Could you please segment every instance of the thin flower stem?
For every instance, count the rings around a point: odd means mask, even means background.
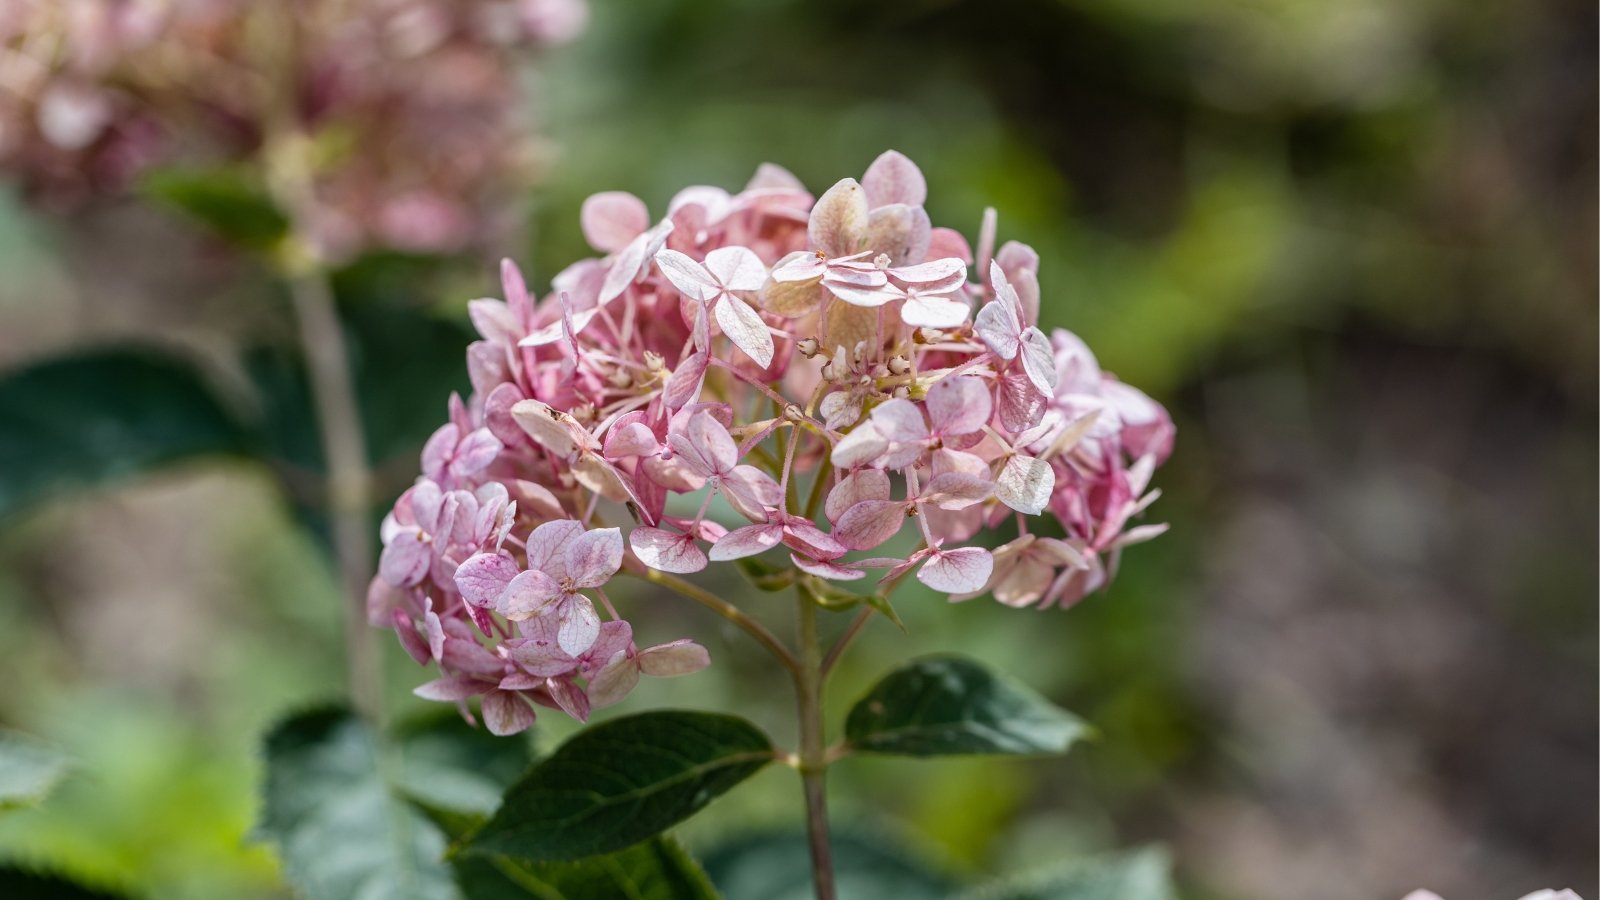
[[[799,766],[806,806],[808,841],[812,865],[813,881],[817,900],[835,900],[836,896],[826,806],[826,769],[829,761],[826,749],[822,705],[823,675],[820,644],[817,637],[816,606],[804,592],[797,592],[799,641],[802,664],[795,676],[800,733]]]
[[[665,587],[712,610],[739,627],[765,647],[791,674],[797,677],[800,670],[800,662],[790,650],[766,628],[726,601],[685,580],[661,571],[644,567],[642,573],[625,568],[624,572]]]

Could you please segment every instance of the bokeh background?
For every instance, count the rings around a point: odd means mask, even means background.
[[[1171,848],[1186,895],[1196,898],[1388,898],[1425,885],[1454,900],[1509,897],[1550,885],[1597,897],[1596,443],[1596,16],[1592,3],[1412,0],[1003,0],[866,4],[841,0],[596,0],[589,32],[528,75],[545,154],[543,181],[515,199],[528,220],[505,244],[538,285],[585,252],[577,207],[594,190],[630,189],[659,211],[683,184],[740,185],[763,159],[787,166],[818,191],[892,146],[924,167],[933,220],[975,235],[983,206],[997,206],[1002,235],[1040,250],[1044,323],[1084,335],[1107,368],[1168,404],[1180,428],[1176,454],[1156,479],[1171,534],[1130,551],[1113,589],[1068,612],[1007,611],[983,600],[955,607],[910,588],[896,601],[910,633],[876,621],[833,685],[836,710],[900,657],[957,648],[1006,668],[1096,724],[1102,737],[1061,762],[848,762],[831,784],[838,817],[956,872],[1005,872],[1033,862],[1152,842]],[[301,498],[278,491],[305,473],[223,458],[29,504],[0,525],[0,721],[66,746],[79,768],[44,808],[0,816],[0,858],[30,860],[170,898],[286,897],[272,853],[248,840],[259,783],[258,737],[274,719],[340,691],[342,649],[337,585]],[[46,213],[0,191],[0,368],[112,343],[155,344],[195,360],[220,391],[275,416],[284,457],[316,466],[294,377],[293,330],[280,284],[177,219],[129,199]],[[465,300],[499,291],[488,254],[447,260],[386,255],[357,262],[337,282],[355,344],[385,500],[403,489],[450,390],[464,386]],[[622,598],[654,632],[700,636],[719,662],[703,675],[643,687],[623,710],[658,704],[741,710],[784,734],[789,691],[735,635],[679,602],[638,591]],[[703,852],[746,827],[796,822],[793,777],[771,770],[686,830]],[[390,703],[404,712],[420,672],[389,653]],[[545,715],[538,741],[555,742],[569,729]],[[788,604],[750,591],[749,606]]]

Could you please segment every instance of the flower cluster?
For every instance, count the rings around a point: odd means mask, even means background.
[[[424,475],[389,516],[373,607],[420,661],[436,660],[446,674],[419,692],[446,701],[481,693],[490,728],[507,731],[532,720],[530,700],[583,717],[590,707],[617,701],[639,676],[691,672],[708,662],[704,649],[685,641],[639,650],[602,589],[616,572],[693,574],[712,564],[783,549],[798,578],[853,582],[881,569],[880,592],[907,574],[956,601],[987,594],[1012,607],[1068,605],[1106,583],[1121,548],[1156,535],[1166,526],[1131,524],[1155,498],[1148,481],[1171,450],[1174,428],[1163,407],[1106,373],[1076,335],[1039,329],[1038,256],[1015,241],[995,249],[995,216],[986,213],[975,255],[959,232],[930,225],[923,175],[911,161],[891,150],[878,158],[859,181],[845,178],[815,199],[785,170],[764,165],[741,193],[694,186],[676,195],[659,221],[631,194],[599,193],[582,207],[581,229],[599,255],[558,273],[549,296],[535,303],[513,263],[503,264],[504,300],[475,300],[468,307],[481,338],[467,350],[473,395],[452,401],[451,416],[423,452]],[[1014,528],[1017,535],[994,551],[969,543],[981,530]]]
[[[584,0],[196,0],[12,0],[0,5],[0,167],[13,173],[40,200],[59,207],[120,190],[151,165],[183,161],[234,162],[265,154],[273,133],[292,132],[312,141],[317,168],[317,220],[306,224],[323,253],[341,257],[369,245],[430,252],[459,250],[499,223],[476,212],[534,162],[519,113],[523,104],[513,63],[518,52],[570,40],[587,22]]]

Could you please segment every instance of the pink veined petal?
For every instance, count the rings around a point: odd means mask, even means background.
[[[681,362],[669,377],[663,390],[663,400],[669,411],[675,411],[698,399],[702,389],[705,375],[709,365],[709,353],[703,351],[692,354]]]
[[[888,448],[889,442],[878,430],[870,419],[859,424],[834,444],[830,456],[831,461],[837,469],[850,469],[875,462]]]
[[[876,308],[900,297],[902,293],[891,286],[863,287],[831,279],[824,278],[821,285],[836,298],[852,305],[867,308]]]
[[[603,586],[619,570],[624,553],[624,545],[620,530],[614,527],[589,530],[578,536],[565,546],[565,558],[567,574],[578,588],[591,588]]]
[[[601,624],[599,636],[596,641],[584,655],[582,660],[584,677],[589,677],[600,670],[617,652],[632,651],[633,645],[631,625],[624,620],[611,620]]]
[[[1020,352],[1024,370],[1037,390],[1046,395],[1052,394],[1058,382],[1058,373],[1049,341],[1038,328],[1029,327],[1020,336]]]
[[[969,434],[981,430],[988,422],[992,413],[992,401],[988,381],[976,376],[963,375],[942,378],[928,389],[925,403],[933,425],[932,432],[940,437]]]
[[[627,192],[612,191],[593,194],[584,201],[580,214],[580,228],[591,247],[603,253],[616,253],[625,248],[630,242],[648,229],[650,225],[647,207],[642,200]]]
[[[979,590],[986,584],[993,569],[993,559],[989,551],[979,548],[961,548],[950,551],[935,550],[917,573],[918,580],[929,587],[940,592],[953,594]]]
[[[809,521],[796,517],[790,517],[786,523],[784,533],[784,543],[791,548],[812,557],[823,559],[833,559],[844,555],[847,548],[832,536],[824,532]]]
[[[995,485],[985,478],[962,473],[951,472],[934,477],[923,490],[920,500],[946,510],[961,510],[988,499],[994,492]]]
[[[819,406],[819,411],[823,418],[825,427],[834,430],[845,428],[860,420],[863,407],[863,399],[858,392],[851,390],[838,390],[824,396]]]
[[[569,519],[561,519],[540,524],[530,534],[527,540],[526,551],[528,569],[538,569],[557,579],[567,576],[565,564],[565,552],[567,545],[585,532],[582,523]]]
[[[1031,516],[1040,514],[1048,504],[1055,485],[1055,473],[1052,467],[1045,461],[1017,454],[1007,461],[995,484],[995,494],[1007,507]]]
[[[559,647],[557,640],[559,625],[554,616],[543,616],[524,623],[525,638],[509,641],[504,644],[513,662],[531,674],[541,677],[555,677],[571,673],[579,667],[579,661]]]
[[[503,258],[500,267],[502,286],[506,301],[509,307],[520,314],[531,310],[532,302],[527,290],[525,280],[516,264],[510,258]]]
[[[986,481],[991,472],[990,465],[984,458],[969,452],[942,447],[930,454],[932,465],[932,475],[937,476],[952,472],[983,477]]]
[[[659,451],[659,443],[654,432],[643,421],[634,421],[613,427],[607,432],[604,444],[604,455],[611,459],[620,459],[625,457],[653,455]]]
[[[558,416],[552,408],[538,400],[522,400],[515,403],[510,410],[513,420],[533,441],[563,459],[572,457],[580,447],[587,446],[586,434],[579,434],[581,430],[564,415]]]
[[[943,227],[934,227],[931,233],[928,255],[933,258],[953,257],[962,260],[964,265],[970,265],[973,261],[973,252],[965,237],[956,230]]]
[[[766,281],[767,269],[755,252],[743,246],[728,246],[715,249],[706,254],[704,267],[727,291],[758,291]]]
[[[863,176],[861,184],[871,205],[875,207],[896,203],[918,206],[925,203],[927,194],[926,182],[919,168],[907,157],[895,150],[887,150],[873,161]]]
[[[1002,302],[993,301],[984,305],[978,312],[974,322],[974,332],[987,348],[1003,359],[1008,360],[1015,358],[1019,347],[1021,327],[1014,312]]]
[[[586,597],[576,594],[568,594],[562,600],[555,614],[559,616],[558,646],[565,652],[575,657],[581,656],[591,648],[599,637],[601,622],[592,602]]]
[[[824,504],[824,514],[830,522],[836,522],[851,507],[865,500],[889,500],[891,493],[891,483],[888,473],[877,469],[861,469],[850,473],[841,479],[828,494]]]
[[[808,224],[808,236],[811,246],[831,257],[838,257],[856,253],[866,231],[869,213],[868,203],[865,192],[856,180],[847,178],[836,183],[818,199],[812,209]]]
[[[473,474],[487,468],[496,459],[503,448],[502,443],[486,428],[480,428],[467,435],[456,449],[455,456],[449,467],[450,474],[458,478]]]
[[[654,258],[656,264],[668,281],[680,292],[692,299],[702,301],[713,299],[722,293],[722,288],[704,266],[685,254],[675,250],[665,249],[658,252]]]
[[[953,257],[946,257],[914,265],[891,269],[889,275],[900,282],[924,288],[929,285],[940,285],[952,289],[965,282],[967,267],[963,260]],[[939,294],[944,291],[931,291]]]
[[[458,567],[454,576],[455,585],[465,601],[477,607],[493,607],[519,572],[517,565],[509,556],[499,553],[479,553],[469,558]]]
[[[620,702],[633,690],[639,679],[640,663],[623,651],[614,654],[589,682],[586,691],[589,703],[594,708],[602,708]]]
[[[1008,372],[1003,375],[999,389],[998,411],[1000,420],[1007,430],[1015,433],[1024,431],[1036,425],[1044,415],[1049,403],[1049,395],[1037,390],[1025,373]]]
[[[502,678],[497,685],[501,691],[521,691],[538,689],[544,685],[544,679],[540,677],[524,672],[514,672]]]
[[[455,702],[493,689],[494,684],[472,676],[456,674],[442,677],[425,683],[413,689],[413,694],[423,699],[444,702]]]
[[[926,256],[931,239],[931,222],[927,213],[921,206],[894,203],[873,208],[869,215],[865,246],[888,257],[891,265],[900,266],[921,262]]]
[[[897,398],[887,401],[874,408],[871,413],[871,421],[879,433],[890,442],[921,442],[928,439],[929,434],[921,409],[913,401]]]
[[[720,489],[723,495],[739,514],[755,522],[767,521],[766,508],[777,505],[779,499],[777,485],[769,475],[753,466],[741,465],[719,480]]]
[[[971,312],[969,306],[964,302],[944,296],[924,296],[918,295],[907,299],[901,309],[901,320],[908,326],[941,329],[952,329],[963,325],[967,320]]]
[[[738,446],[722,423],[707,412],[696,412],[684,426],[684,434],[701,462],[705,465],[708,474],[727,474],[738,462]]]
[[[531,727],[535,721],[535,713],[531,706],[517,693],[496,689],[485,694],[481,702],[481,711],[486,728],[492,733],[499,736],[507,736],[519,733]]]
[[[504,593],[498,598],[495,611],[513,621],[530,618],[543,612],[563,595],[559,581],[541,571],[530,569],[519,574],[509,583]]]
[[[756,311],[742,300],[725,294],[714,307],[714,314],[721,329],[740,350],[764,368],[771,364],[774,354],[774,342],[764,322]]]
[[[390,623],[396,633],[398,639],[406,653],[420,665],[427,665],[436,658],[429,643],[419,635],[413,619],[403,609],[393,609],[390,614]]]
[[[783,530],[782,525],[769,523],[743,527],[730,532],[714,544],[709,554],[710,560],[721,562],[751,556],[765,551],[777,545],[782,540]]]
[[[436,430],[425,444],[421,457],[422,470],[431,478],[441,478],[454,453],[460,438],[458,426],[448,423]]]
[[[553,678],[546,681],[546,689],[558,708],[579,722],[586,722],[590,714],[592,705],[586,693],[570,678]]]
[[[807,556],[796,554],[791,554],[791,559],[795,566],[806,573],[829,580],[846,581],[858,580],[866,575],[864,570],[833,562],[814,559]]]
[[[414,528],[400,531],[384,548],[379,563],[379,573],[385,581],[396,587],[408,587],[420,583],[428,571],[431,561],[431,543],[425,542],[420,532]]]
[[[636,237],[621,251],[613,258],[602,282],[597,299],[599,303],[606,304],[626,291],[640,276],[651,256],[651,234],[647,232]]]
[[[865,550],[881,545],[900,531],[906,520],[907,505],[904,501],[881,500],[865,500],[849,508],[840,518],[833,533],[834,538],[845,547],[852,550]]]
[[[804,282],[822,278],[827,269],[827,261],[814,252],[801,250],[787,255],[774,266],[770,276],[775,282],[784,283]]]
[[[638,657],[638,667],[645,674],[654,677],[674,677],[696,673],[706,668],[711,662],[706,648],[690,640],[681,639],[641,650]]]
[[[1005,605],[1017,608],[1029,606],[1041,600],[1056,575],[1055,569],[1030,554],[1025,554],[997,579],[990,590],[995,600]]]
[[[657,570],[678,574],[690,574],[704,570],[708,562],[706,555],[690,534],[678,534],[657,528],[643,526],[634,528],[630,534],[630,543],[635,554],[645,565]]]

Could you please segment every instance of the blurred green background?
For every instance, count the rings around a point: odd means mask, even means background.
[[[835,814],[956,872],[1007,872],[1028,863],[1155,841],[1171,847],[1186,895],[1198,898],[1395,898],[1420,885],[1460,900],[1563,886],[1597,896],[1596,435],[1596,19],[1593,4],[1395,0],[1005,0],[871,4],[790,0],[600,2],[588,33],[530,76],[549,161],[524,234],[509,248],[537,287],[586,251],[575,223],[582,198],[601,189],[633,190],[658,213],[684,184],[741,185],[759,161],[780,162],[818,191],[892,146],[924,167],[933,219],[974,237],[983,206],[998,208],[1001,238],[1029,242],[1042,254],[1043,324],[1080,332],[1109,369],[1169,405],[1180,428],[1176,455],[1155,479],[1171,534],[1130,551],[1114,588],[1068,612],[1012,611],[982,600],[951,608],[913,584],[896,600],[910,634],[875,621],[833,685],[836,711],[898,659],[939,649],[962,649],[1010,671],[1096,724],[1103,736],[1063,761],[851,761],[834,770]],[[0,816],[0,854],[170,898],[285,897],[272,853],[248,840],[259,782],[258,737],[273,720],[341,689],[338,589],[303,508],[260,466],[220,459],[33,506],[0,525],[0,722],[64,745],[78,767],[44,808]],[[8,195],[0,204],[0,367],[121,341],[153,342],[195,359],[222,393],[266,411],[291,484],[316,464],[292,370],[292,332],[279,286],[176,221],[130,202],[44,219]],[[465,300],[499,292],[492,260],[367,259],[340,277],[340,296],[354,331],[386,501],[403,489],[450,390],[464,386]],[[661,705],[741,710],[787,739],[790,691],[736,635],[679,601],[639,590],[618,598],[651,637],[697,636],[718,662],[705,674],[643,686],[622,711]],[[799,818],[792,775],[772,769],[685,830],[701,851],[756,824],[790,826]],[[391,704],[405,712],[421,672],[388,647]],[[728,583],[728,594],[786,623],[788,602]],[[537,740],[548,747],[572,728],[545,714]]]

